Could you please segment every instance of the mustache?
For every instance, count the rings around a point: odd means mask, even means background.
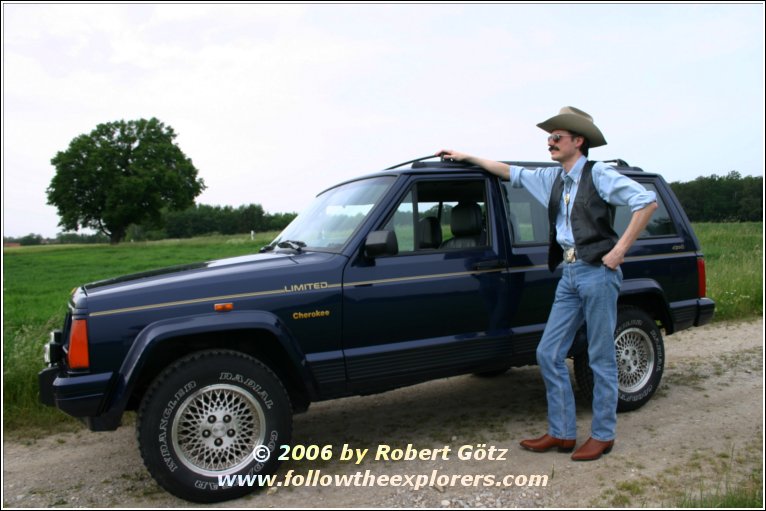
[[[556,150],[558,150],[560,149],[556,146],[549,146],[548,151],[549,149],[549,152]]]

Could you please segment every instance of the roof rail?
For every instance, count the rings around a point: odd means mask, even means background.
[[[604,159],[603,163],[612,164],[614,164],[618,166],[627,167],[631,167],[631,165],[627,163],[627,162],[623,160],[618,158],[619,159],[605,160]]]
[[[440,157],[434,154],[418,158],[398,164],[384,169],[385,171],[390,170],[392,170],[402,166],[429,159]],[[441,157],[440,156],[442,162],[443,161],[443,157]]]
[[[407,161],[384,169],[384,171],[393,170],[400,167],[411,164],[423,162],[425,160],[436,158],[440,158],[440,162],[445,162],[444,156],[432,155],[428,155],[422,157]],[[638,167],[632,167],[629,163],[624,160],[617,158],[618,159],[604,160],[603,163],[610,164],[620,167],[627,167],[636,170],[643,170]],[[503,163],[524,166],[534,165],[555,166],[560,165],[555,162],[550,162],[546,165],[541,162],[508,162],[504,161]]]

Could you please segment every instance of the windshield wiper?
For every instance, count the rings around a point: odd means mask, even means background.
[[[306,243],[301,241],[286,240],[278,243],[276,247],[283,248],[288,248],[300,253],[302,251],[302,247],[306,247]]]

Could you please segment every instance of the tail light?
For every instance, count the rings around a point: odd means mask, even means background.
[[[698,257],[697,260],[698,287],[698,297],[702,298],[706,296],[706,274],[704,258],[702,257]]]
[[[69,341],[68,354],[68,366],[72,369],[85,369],[89,368],[89,351],[88,342],[87,321],[84,319],[77,319],[72,322]]]

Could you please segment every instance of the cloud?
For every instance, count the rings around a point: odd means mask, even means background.
[[[88,5],[10,4],[4,6],[4,171],[6,182],[23,183],[23,193],[5,194],[6,227],[14,234],[54,233],[55,225],[26,223],[27,216],[14,213],[23,205],[36,204],[44,211],[44,189],[54,173],[49,160],[75,137],[103,122],[154,116],[176,129],[178,145],[194,162],[209,187],[198,201],[214,204],[260,203],[270,212],[301,210],[315,193],[331,184],[448,146],[494,159],[547,160],[543,135],[534,125],[570,103],[592,113],[611,144],[592,153],[596,157],[623,157],[650,170],[661,166],[669,180],[689,179],[730,165],[745,174],[762,172],[762,154],[747,148],[763,147],[763,6],[733,5],[660,5],[464,4],[420,5],[110,4]],[[712,140],[696,151],[687,149],[702,140]]]

